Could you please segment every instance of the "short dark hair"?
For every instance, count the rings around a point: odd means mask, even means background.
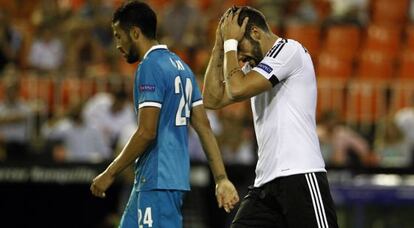
[[[131,1],[126,3],[117,9],[113,15],[112,23],[120,22],[120,27],[126,31],[129,31],[132,26],[135,26],[140,28],[145,37],[152,39],[156,39],[157,20],[155,12],[145,3],[138,1]]]
[[[247,6],[243,6],[241,7],[233,7],[234,12],[241,8],[241,11],[238,18],[238,25],[242,25],[244,19],[247,17],[249,18],[248,22],[246,26],[246,31],[244,36],[248,38],[250,38],[250,30],[251,32],[253,26],[255,26],[261,29],[266,32],[270,32],[265,18],[263,14],[259,11],[251,7]]]

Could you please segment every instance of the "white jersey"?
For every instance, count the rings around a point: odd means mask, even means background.
[[[310,55],[304,47],[296,41],[279,38],[260,63],[252,69],[247,63],[243,68],[244,73],[254,70],[271,82],[274,87],[267,91],[251,98],[251,104],[258,147],[258,162],[256,168],[256,177],[254,186],[259,187],[272,180],[279,177],[311,172],[326,172],[324,162],[320,151],[319,142],[316,131],[315,110],[316,110],[317,92],[315,73]]]

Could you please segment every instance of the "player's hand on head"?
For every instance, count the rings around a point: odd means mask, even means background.
[[[94,196],[102,198],[106,197],[106,190],[110,187],[114,180],[114,177],[105,172],[103,172],[93,179],[92,183],[90,187],[91,192]]]
[[[216,187],[216,197],[220,208],[223,207],[226,212],[229,213],[239,201],[239,197],[237,191],[232,183],[227,179],[224,179],[217,182]]]
[[[225,16],[223,22],[222,22],[220,27],[222,36],[224,40],[233,39],[237,39],[235,40],[241,41],[244,35],[248,21],[248,17],[244,18],[241,27],[238,23],[238,18],[242,8],[240,8],[236,11],[232,10],[231,9],[227,16]]]
[[[229,15],[232,10],[234,10],[234,7],[232,7],[228,9],[227,10],[221,17],[219,21],[218,25],[216,29],[216,41],[215,39],[216,45],[223,46],[223,39],[221,31],[221,26],[226,17]]]

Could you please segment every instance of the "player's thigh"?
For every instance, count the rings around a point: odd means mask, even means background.
[[[158,212],[157,216],[158,222],[157,220],[158,226],[155,227],[166,228],[182,228],[183,226],[182,206],[185,193],[184,191],[177,191],[166,190],[162,191],[158,191],[157,198],[156,197],[159,212]]]
[[[120,228],[128,228],[132,227],[137,228],[149,228],[153,227],[160,228],[182,228],[182,215],[181,211],[184,195],[183,191],[154,190],[154,191],[133,192],[128,203],[120,224]]]
[[[310,173],[306,174],[302,174],[284,178],[280,183],[282,187],[282,193],[279,197],[285,212],[286,219],[290,227],[295,228],[308,228],[329,227],[333,228],[338,227],[333,201],[330,194],[327,180],[326,173]]]
[[[277,201],[275,202],[271,195],[266,193],[264,190],[255,188],[257,189],[250,189],[247,195],[243,199],[234,219],[232,223],[231,228],[281,228],[286,227],[285,224],[286,224],[282,215],[276,208]],[[274,205],[275,207],[270,206]]]
[[[126,206],[119,225],[120,228],[138,227],[138,192],[135,191],[134,187],[131,192],[130,197]]]

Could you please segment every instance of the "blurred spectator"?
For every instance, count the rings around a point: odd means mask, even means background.
[[[47,0],[39,0],[41,1],[37,1],[37,3],[33,10],[32,14],[31,15],[31,20],[32,24],[36,26],[40,26],[46,23],[54,22],[55,23],[60,23],[63,18],[65,17],[68,12],[63,12],[60,7],[59,9],[58,1],[54,0],[53,1]]]
[[[93,38],[98,41],[100,45],[106,48],[110,48],[112,44],[113,35],[112,30],[110,25],[113,11],[112,5],[110,1],[94,0],[87,0],[83,6],[79,9],[78,16],[86,22],[86,21],[91,24],[92,34]]]
[[[10,25],[9,17],[7,12],[3,12],[3,10],[0,10],[0,74],[6,65],[6,64],[16,62],[17,58],[22,46],[22,38],[21,34]]]
[[[44,128],[42,132],[49,141],[57,142],[53,148],[52,155],[55,161],[60,162],[64,161],[67,162],[89,162],[94,163],[103,161],[111,158],[111,152],[109,147],[105,143],[101,132],[97,129],[85,124],[82,116],[83,104],[79,103],[71,109],[67,117],[51,125]]]
[[[68,69],[75,72],[78,76],[84,76],[90,67],[98,63],[100,59],[104,57],[104,51],[92,34],[91,28],[85,20],[73,20],[73,28],[70,32],[70,41],[72,41],[68,43],[68,52],[67,59]]]
[[[39,29],[37,37],[32,44],[29,54],[29,62],[33,69],[37,70],[41,72],[46,72],[55,71],[59,69],[63,63],[64,51],[63,45],[61,40],[54,33],[53,27],[48,24],[43,24]]]
[[[255,164],[254,137],[253,132],[255,131],[250,127],[244,126],[241,132],[233,132],[232,137],[227,137],[227,142],[223,142],[222,147],[222,154],[225,164],[229,164],[234,165],[234,164],[241,165],[245,165],[250,166]]]
[[[291,1],[288,1],[288,5],[287,3],[286,8],[284,19],[287,21],[284,23],[290,23],[295,24],[293,23],[306,24],[312,24],[317,23],[318,17],[317,13],[312,1],[310,0],[295,0]]]
[[[396,113],[395,118],[395,123],[401,131],[403,134],[405,140],[407,141],[410,153],[411,158],[412,160],[410,161],[412,166],[414,165],[414,160],[413,156],[414,152],[414,109],[413,107],[409,107],[400,110]]]
[[[99,93],[95,95],[90,99],[89,99],[85,105],[84,114],[86,123],[100,130],[104,137],[105,141],[110,148],[115,149],[119,137],[124,127],[136,124],[137,119],[132,104],[128,100],[126,92],[122,89],[119,89],[110,93]]]
[[[28,104],[20,100],[18,95],[20,91],[18,81],[12,78],[11,80],[5,83],[6,88],[4,101],[0,102],[0,144],[5,148],[7,160],[11,161],[16,160],[23,160],[27,159],[31,137],[32,123],[32,112]]]
[[[284,0],[256,0],[256,6],[255,8],[259,9],[265,15],[268,22],[271,28],[280,27],[282,23],[285,19],[284,16],[286,12],[285,11],[286,8],[289,3],[288,1]],[[217,24],[216,22],[215,25]]]
[[[379,162],[378,166],[385,167],[405,167],[409,166],[412,159],[411,156],[411,152],[409,148],[409,144],[405,138],[403,133],[396,124],[395,121],[394,115],[390,115],[385,118],[377,123],[377,126],[375,134],[374,149],[378,156]]]
[[[364,166],[368,160],[370,153],[369,143],[359,134],[348,127],[340,124],[337,114],[333,112],[327,112],[322,114],[322,116],[317,127],[317,131],[320,142],[321,149],[324,160],[329,165],[352,167]]]
[[[197,8],[190,4],[190,1],[182,0],[173,0],[167,7],[161,19],[161,33],[166,36],[163,37],[163,42],[174,48],[179,49],[183,49],[200,46],[200,44],[205,42],[204,38],[205,38],[202,34],[204,34],[204,29],[205,23],[202,16]]]
[[[331,0],[331,12],[330,16],[325,23],[326,27],[332,24],[351,24],[359,26],[363,26],[367,24],[369,18],[368,13],[368,8],[369,0],[349,0],[345,1],[341,0]]]
[[[409,6],[409,18],[411,22],[414,22],[414,0],[411,0]]]

